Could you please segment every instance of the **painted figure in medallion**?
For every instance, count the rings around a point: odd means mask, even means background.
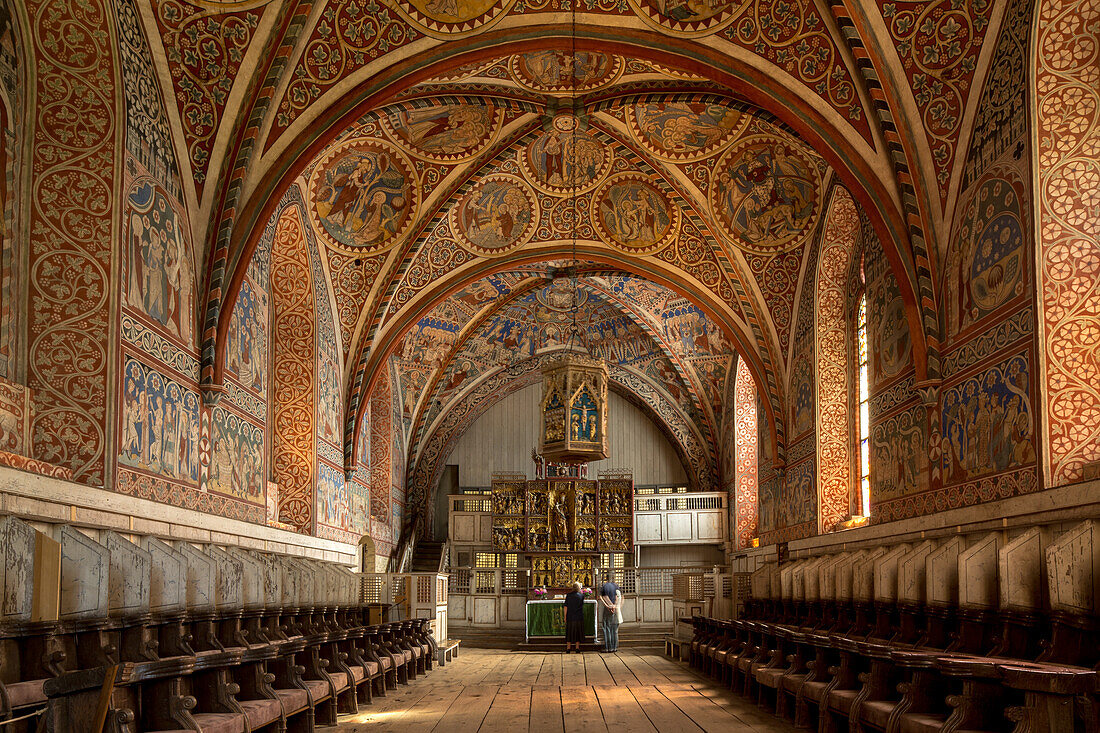
[[[563,130],[553,127],[534,141],[527,149],[526,159],[537,184],[556,189],[585,188],[598,182],[607,162],[607,152],[601,143],[582,132]]]
[[[402,109],[396,112],[393,127],[396,135],[412,149],[430,156],[462,155],[473,151],[488,135],[492,128],[494,109],[489,106],[454,104],[406,111]]]
[[[639,181],[631,180],[611,185],[606,191],[599,205],[600,221],[614,240],[626,247],[641,248],[653,246],[662,240],[668,232],[672,222],[668,201],[652,185]]]
[[[651,103],[639,105],[634,109],[634,121],[642,137],[651,147],[669,154],[692,154],[704,151],[718,143],[737,127],[742,118],[740,111],[726,106],[702,103],[677,102],[673,103]]]
[[[411,202],[411,182],[407,173],[388,152],[365,149],[348,152],[322,172],[313,198],[317,213],[325,229],[333,238],[345,244],[359,246],[377,246],[395,236],[408,216]]]
[[[655,4],[662,16],[672,20],[683,22],[695,22],[707,19],[722,12],[729,7],[730,2],[720,2],[716,0],[658,0]]]
[[[518,61],[518,68],[523,80],[533,87],[542,90],[566,90],[574,87],[578,89],[591,87],[601,82],[613,72],[613,63],[611,57],[599,52],[568,52],[556,50],[547,50],[523,54]]]
[[[717,179],[717,213],[732,232],[752,245],[769,248],[777,247],[793,239],[807,227],[813,215],[816,198],[816,186],[813,174],[802,160],[788,150],[784,142],[775,141],[750,146],[727,160]]]
[[[457,206],[457,223],[461,233],[477,247],[490,251],[504,249],[518,242],[531,223],[533,218],[532,205],[519,183],[511,180],[487,180],[479,185]]]

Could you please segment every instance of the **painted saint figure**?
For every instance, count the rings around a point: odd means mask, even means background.
[[[348,244],[364,246],[378,244],[395,235],[408,210],[410,199],[408,193],[409,181],[387,153],[370,151],[348,153],[330,169],[323,173],[323,180],[315,196],[316,209],[327,231],[338,240]]]

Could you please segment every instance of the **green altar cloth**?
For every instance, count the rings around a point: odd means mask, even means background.
[[[527,639],[554,637],[565,638],[565,612],[563,600],[539,600],[527,602],[526,611],[526,635]],[[584,618],[584,632],[587,637],[596,637],[596,600],[586,600],[583,608]]]

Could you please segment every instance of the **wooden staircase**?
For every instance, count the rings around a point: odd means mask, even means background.
[[[420,541],[416,545],[412,559],[410,572],[418,572],[437,573],[441,570],[444,546],[443,542],[434,542]]]

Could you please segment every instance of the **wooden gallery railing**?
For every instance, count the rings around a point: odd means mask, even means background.
[[[273,732],[307,733],[317,724],[334,724],[338,713],[346,713],[431,669],[436,649],[429,618],[370,625],[356,577],[342,566],[309,559],[182,542],[171,544],[146,536],[137,544],[113,532],[100,532],[100,544],[71,526],[59,525],[48,535],[10,516],[0,523],[3,598],[0,625],[0,731],[20,733],[43,730],[59,733],[141,733],[162,731]]]
[[[1100,578],[1100,524],[1089,520],[1056,535],[1049,528],[1035,528],[1008,539],[1000,531],[971,537],[958,536],[804,557],[781,564],[767,563],[754,572],[742,619],[694,618],[690,662],[799,726],[824,731],[949,732],[1094,733],[1100,729]]]

